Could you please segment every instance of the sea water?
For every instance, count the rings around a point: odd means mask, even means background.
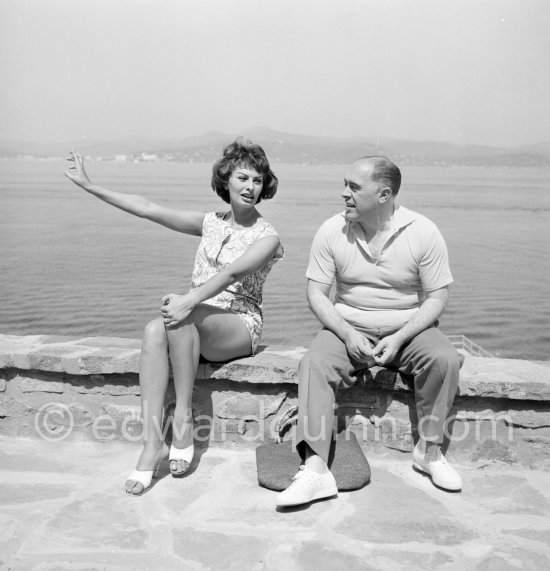
[[[0,332],[19,335],[34,334],[141,337],[144,324],[159,315],[160,297],[171,292],[184,292],[188,289],[198,238],[178,233],[110,207],[75,186],[62,175],[67,164],[60,161],[0,160]],[[427,216],[438,225],[447,242],[454,280],[448,307],[440,323],[446,334],[464,334],[495,355],[547,361],[550,344],[550,259],[548,244],[550,237],[550,174],[549,170],[403,166],[403,183],[398,202]],[[275,265],[264,289],[264,345],[307,346],[320,326],[307,307],[304,276],[312,237],[323,220],[342,210],[341,194],[346,166],[273,164],[280,183],[276,197],[259,205],[260,211],[278,230],[286,252],[285,259]],[[141,195],[174,209],[223,210],[227,207],[210,188],[211,164],[89,162],[86,167],[93,182],[114,190]]]

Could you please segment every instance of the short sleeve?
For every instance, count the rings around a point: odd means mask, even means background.
[[[258,230],[254,237],[255,240],[261,238],[269,236],[274,236],[280,240],[279,234],[276,230],[271,224],[265,221]],[[277,261],[281,260],[284,256],[284,249],[281,243],[273,257],[272,261]]]
[[[318,230],[313,240],[310,252],[309,262],[306,273],[306,277],[314,281],[326,284],[332,284],[334,280],[336,269],[326,221]]]
[[[274,236],[279,237],[278,233],[272,225],[268,223],[265,223],[262,228],[259,234],[259,237]]]
[[[213,212],[206,212],[203,219],[202,226],[202,235],[205,235],[208,231],[211,226],[212,226],[213,222],[217,217],[217,213]]]
[[[437,290],[452,283],[453,279],[449,264],[448,251],[442,235],[436,226],[432,224],[431,230],[426,233],[423,242],[423,254],[419,262],[419,275],[423,291],[428,292]]]

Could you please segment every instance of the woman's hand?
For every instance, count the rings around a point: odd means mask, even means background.
[[[183,295],[170,293],[162,298],[163,305],[161,306],[160,310],[164,323],[167,328],[173,328],[180,324],[188,317],[195,308],[197,304],[192,294],[190,293]]]
[[[65,160],[74,162],[74,165],[64,172],[64,175],[77,185],[85,189],[86,189],[92,185],[91,181],[85,171],[84,166],[83,158],[73,149]]]

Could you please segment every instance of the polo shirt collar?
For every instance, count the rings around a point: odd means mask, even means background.
[[[418,219],[419,215],[415,212],[408,209],[402,206],[396,205],[392,218],[392,229],[391,233],[387,238],[381,248],[380,253],[383,251],[386,246],[401,230],[409,225],[413,222]],[[349,229],[351,230],[359,246],[369,257],[378,261],[380,254],[376,259],[372,254],[366,242],[363,230],[359,224],[345,219]],[[342,212],[342,216],[345,218],[345,212]]]
[[[397,205],[394,211],[393,216],[393,228],[394,232],[400,230],[405,227],[412,223],[413,221],[417,220],[419,215],[417,213],[399,205]]]

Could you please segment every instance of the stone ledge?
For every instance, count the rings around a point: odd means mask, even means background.
[[[39,437],[51,440],[83,436],[101,440],[124,439],[139,440],[142,429],[138,370],[141,341],[127,338],[36,336],[0,335],[0,436]],[[453,405],[449,427],[449,458],[463,461],[499,461],[550,470],[550,368],[526,361],[467,356],[461,371],[459,393]],[[305,348],[262,348],[256,356],[225,363],[201,363],[193,392],[193,405],[196,439],[202,435],[213,442],[240,441],[255,442],[272,441],[281,415],[297,404],[297,367]],[[405,378],[384,368],[373,368],[362,373],[353,387],[338,392],[336,413],[339,426],[352,430],[365,446],[383,446],[404,451],[412,451],[416,430],[414,397]],[[175,396],[171,382],[165,403],[168,415]]]
[[[0,369],[13,369],[84,376],[138,374],[141,340],[124,338],[104,337],[89,337],[85,338],[41,335],[28,336],[0,335]],[[475,357],[467,355],[461,371],[458,396],[537,401],[550,401],[550,368],[524,360]],[[255,356],[236,360],[226,363],[201,363],[197,375],[197,380],[222,379],[243,383],[264,384],[297,384],[297,365],[306,348],[285,349],[272,349],[260,346],[260,350]],[[406,381],[396,374],[378,366],[362,374],[361,378],[387,390],[410,391]]]

